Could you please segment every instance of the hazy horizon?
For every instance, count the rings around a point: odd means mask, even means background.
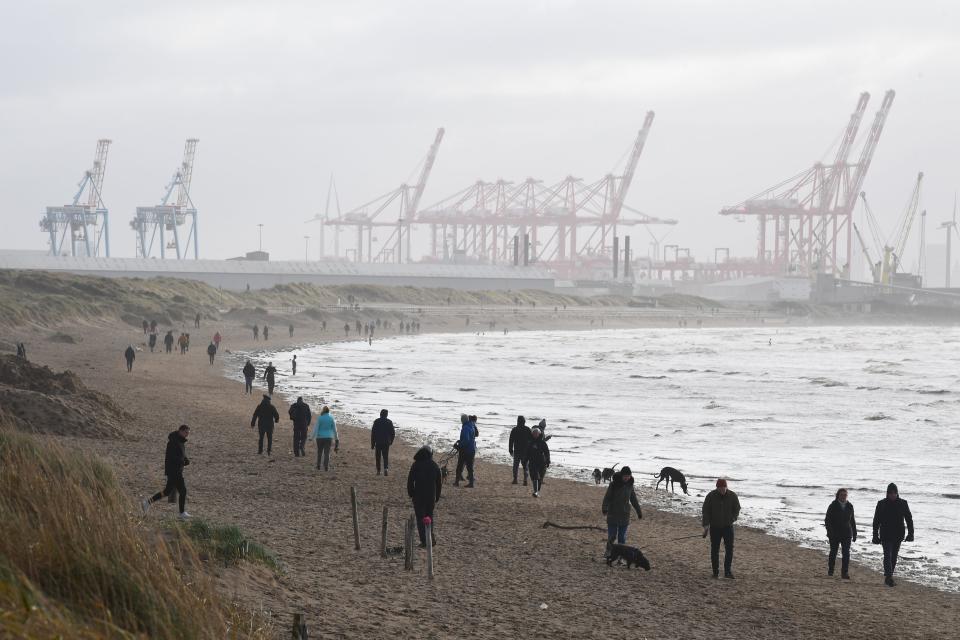
[[[45,206],[68,203],[92,158],[97,137],[112,138],[103,195],[111,214],[112,255],[133,256],[136,242],[128,224],[136,206],[155,204],[181,159],[185,137],[200,138],[192,194],[200,215],[201,258],[226,258],[257,248],[258,223],[264,223],[263,246],[275,259],[302,259],[307,234],[315,257],[318,228],[303,222],[323,210],[330,173],[335,175],[344,211],[408,181],[440,125],[447,131],[422,203],[427,206],[481,179],[523,180],[530,175],[552,183],[570,174],[592,181],[617,167],[649,109],[657,113],[627,204],[653,215],[678,219],[668,238],[706,261],[720,245],[743,257],[755,254],[756,226],[720,217],[716,212],[827,158],[862,90],[872,94],[862,138],[887,88],[898,93],[864,187],[888,234],[904,208],[918,171],[926,173],[921,207],[928,210],[927,244],[943,244],[943,232],[935,228],[951,214],[958,176],[956,106],[960,45],[954,35],[960,7],[942,1],[913,7],[891,2],[806,3],[792,8],[760,2],[617,3],[609,2],[464,3],[388,3],[226,2],[141,4],[44,2],[9,6],[0,32],[5,81],[0,88],[0,191],[5,195],[3,248],[45,250],[46,237],[37,226]],[[646,255],[648,235],[635,228],[635,255]],[[903,263],[915,261],[919,219]]]

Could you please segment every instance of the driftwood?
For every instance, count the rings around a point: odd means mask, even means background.
[[[544,528],[552,527],[565,530],[597,530],[606,532],[608,530],[602,527],[593,525],[571,526],[560,525],[547,520],[541,527]]]

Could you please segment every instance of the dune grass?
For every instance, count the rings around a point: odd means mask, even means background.
[[[610,298],[599,302],[555,292],[535,290],[501,291],[464,291],[446,288],[429,288],[402,286],[358,285],[323,286],[299,283],[277,285],[271,288],[245,292],[223,291],[201,282],[164,277],[150,278],[113,278],[52,272],[0,270],[0,326],[16,327],[31,324],[53,327],[71,320],[94,319],[119,319],[138,327],[143,319],[156,319],[163,327],[191,321],[197,312],[208,319],[218,317],[220,309],[255,309],[329,306],[352,298],[365,303],[400,303],[408,305],[536,305],[540,307],[626,304],[626,298]]]
[[[66,449],[50,441],[0,428],[0,636],[30,638],[145,637],[166,639],[221,638],[264,638],[270,635],[262,623],[220,599],[188,540],[167,541],[141,523],[110,468],[100,461]]]
[[[238,527],[231,525],[217,525],[200,518],[193,518],[184,523],[176,523],[176,528],[186,534],[193,542],[195,547],[201,555],[205,554],[228,566],[234,565],[242,559],[262,564],[277,572],[281,571],[280,563],[272,552],[257,542],[249,540]]]

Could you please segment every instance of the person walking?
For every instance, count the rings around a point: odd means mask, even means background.
[[[149,327],[149,323],[145,318],[142,322],[142,327],[144,336],[145,335],[147,335]]]
[[[178,340],[178,345],[181,355],[185,355],[187,348],[188,340],[185,334],[181,333]]]
[[[295,329],[293,324],[291,323],[288,328],[289,333],[289,337],[291,338],[295,335],[294,334]]]
[[[211,341],[207,348],[207,353],[209,358],[209,362],[212,366],[214,363],[214,361],[217,350],[215,343]]]
[[[548,445],[539,428],[534,428],[531,432],[531,440],[526,449],[525,455],[526,459],[525,470],[528,470],[533,487],[533,497],[539,497],[543,478],[550,463],[550,454]]]
[[[375,462],[377,475],[381,475],[381,459],[383,467],[383,475],[387,477],[389,466],[389,450],[395,439],[395,429],[393,423],[388,417],[388,410],[382,409],[380,412],[380,417],[374,421],[371,430],[371,449],[375,449]]]
[[[423,446],[415,454],[407,479],[407,492],[413,503],[421,548],[426,547],[426,540],[424,518],[431,518],[432,545],[436,545],[434,514],[434,507],[441,497],[442,483],[442,474],[440,468],[433,459],[433,452],[429,446]]]
[[[200,328],[201,314],[202,313],[198,312],[195,317],[195,328]]]
[[[292,370],[292,375],[296,376],[297,366],[297,356],[293,355],[291,364]]]
[[[621,470],[614,474],[612,480],[605,493],[602,503],[602,513],[606,516],[608,537],[608,555],[610,544],[625,544],[630,520],[630,508],[633,507],[638,519],[642,519],[642,511],[634,487],[634,480],[629,466],[623,466]]]
[[[144,514],[148,511],[151,505],[166,496],[177,494],[179,501],[179,519],[187,519],[191,515],[185,511],[186,493],[186,487],[183,473],[185,468],[190,462],[186,454],[185,446],[190,432],[190,427],[182,424],[177,430],[168,434],[168,441],[166,447],[164,463],[164,469],[167,480],[165,488],[151,497],[144,500],[141,504]]]
[[[461,414],[461,421],[462,426],[458,443],[458,449],[459,457],[455,482],[454,485],[458,486],[463,479],[462,475],[464,467],[467,469],[467,488],[474,488],[475,484],[474,469],[474,463],[476,451],[476,437],[478,437],[478,431],[475,422],[471,422],[470,417],[465,414]]]
[[[828,575],[833,577],[838,548],[842,548],[841,579],[849,579],[849,566],[851,541],[856,541],[857,533],[853,504],[847,501],[848,493],[846,488],[841,488],[836,492],[835,499],[828,507],[825,517],[825,525],[830,546],[828,561]]]
[[[268,386],[268,394],[272,397],[275,386],[275,375],[277,371],[275,367],[272,364],[272,362],[268,362],[268,366],[264,370],[263,378],[266,379]]]
[[[306,433],[312,419],[310,407],[303,401],[302,397],[298,397],[296,402],[290,406],[288,413],[290,419],[293,423],[293,448],[295,457],[305,456],[305,448]]]
[[[255,367],[249,359],[248,359],[242,370],[245,381],[245,394],[252,394],[252,388],[256,373]]]
[[[132,345],[128,345],[127,349],[125,350],[124,355],[126,362],[127,372],[131,372],[133,367],[133,363],[135,359],[135,352]]]
[[[218,331],[214,334],[213,339],[213,343],[214,343],[217,350],[218,352],[219,350],[222,339],[222,337],[219,331]]]
[[[174,343],[174,339],[173,334],[171,329],[166,334],[164,338],[165,353],[172,353]]]
[[[334,451],[338,451],[339,447],[339,438],[335,420],[331,414],[328,406],[324,406],[315,424],[313,435],[317,445],[317,470],[320,470],[322,465],[324,471],[329,471],[329,461],[331,444],[334,444]]]
[[[893,576],[896,566],[901,542],[914,542],[914,525],[912,517],[907,501],[900,498],[897,485],[891,482],[887,488],[887,498],[878,501],[873,520],[873,544],[882,544],[883,552],[883,566],[886,586],[895,587]],[[905,530],[904,523],[906,523],[906,537],[904,537]]]
[[[528,476],[528,466],[526,452],[532,438],[531,429],[525,425],[525,417],[521,415],[517,417],[517,425],[510,431],[508,446],[508,451],[513,459],[513,479],[512,484],[518,484],[518,472],[521,465],[523,470],[523,486],[527,486]]]
[[[721,540],[724,544],[724,577],[733,580],[732,565],[734,546],[734,530],[733,525],[739,517],[740,505],[737,495],[728,489],[726,480],[721,478],[716,481],[716,488],[707,494],[702,507],[702,524],[704,528],[703,537],[710,536],[712,569],[714,578],[719,577],[719,549]]]
[[[272,403],[269,395],[263,395],[262,401],[258,405],[253,414],[251,421],[251,428],[257,425],[259,434],[258,447],[258,454],[262,455],[265,435],[267,440],[267,454],[269,457],[272,453],[272,445],[273,433],[275,424],[280,418],[279,414],[276,408]]]
[[[153,353],[155,349],[157,342],[157,334],[154,332],[150,332],[148,339],[148,345],[151,353]]]
[[[254,342],[259,340],[259,328],[257,324],[254,324],[252,329]]]
[[[344,327],[345,333],[345,337],[349,337],[350,328],[350,324],[349,323],[345,323]]]
[[[266,323],[263,327],[263,335],[264,341],[267,341],[269,336],[269,329]]]

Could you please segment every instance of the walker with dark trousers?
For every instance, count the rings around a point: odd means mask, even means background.
[[[907,501],[900,498],[897,485],[891,482],[887,488],[887,495],[886,499],[878,501],[873,521],[873,544],[882,544],[883,552],[883,566],[886,586],[895,587],[893,576],[897,563],[899,550],[902,542],[914,542],[914,525],[912,517]],[[906,532],[904,525],[906,522]]]
[[[740,506],[738,498],[734,492],[728,490],[726,480],[721,478],[716,481],[716,489],[708,493],[702,508],[702,524],[704,528],[704,537],[710,536],[711,550],[711,562],[714,579],[719,576],[719,551],[721,540],[724,545],[724,576],[729,579],[733,579],[732,566],[734,547],[734,522],[739,518]]]
[[[434,523],[431,528],[432,545],[436,545],[436,532],[434,514],[435,504],[440,500],[442,485],[442,474],[440,468],[433,459],[432,450],[427,446],[422,446],[414,456],[414,461],[409,472],[407,482],[407,492],[413,503],[420,542],[420,547],[426,547],[426,540],[424,518],[429,516]]]
[[[383,476],[389,475],[389,450],[395,438],[395,429],[392,421],[388,419],[388,410],[384,409],[380,411],[380,417],[374,421],[371,430],[371,449],[375,449],[375,462],[377,475],[381,475],[381,461]]]
[[[847,499],[848,491],[842,487],[836,493],[835,499],[828,507],[825,517],[825,525],[830,547],[828,559],[828,575],[833,577],[838,550],[842,550],[841,579],[849,579],[849,567],[851,542],[857,539],[857,531],[853,505]]]
[[[166,446],[164,464],[164,471],[167,478],[166,485],[163,490],[144,500],[141,504],[144,514],[148,511],[151,505],[165,497],[178,495],[179,501],[179,518],[184,519],[189,518],[190,514],[185,511],[186,489],[183,473],[184,469],[190,462],[186,455],[185,446],[191,429],[186,425],[181,425],[178,430],[168,434],[168,441]]]

